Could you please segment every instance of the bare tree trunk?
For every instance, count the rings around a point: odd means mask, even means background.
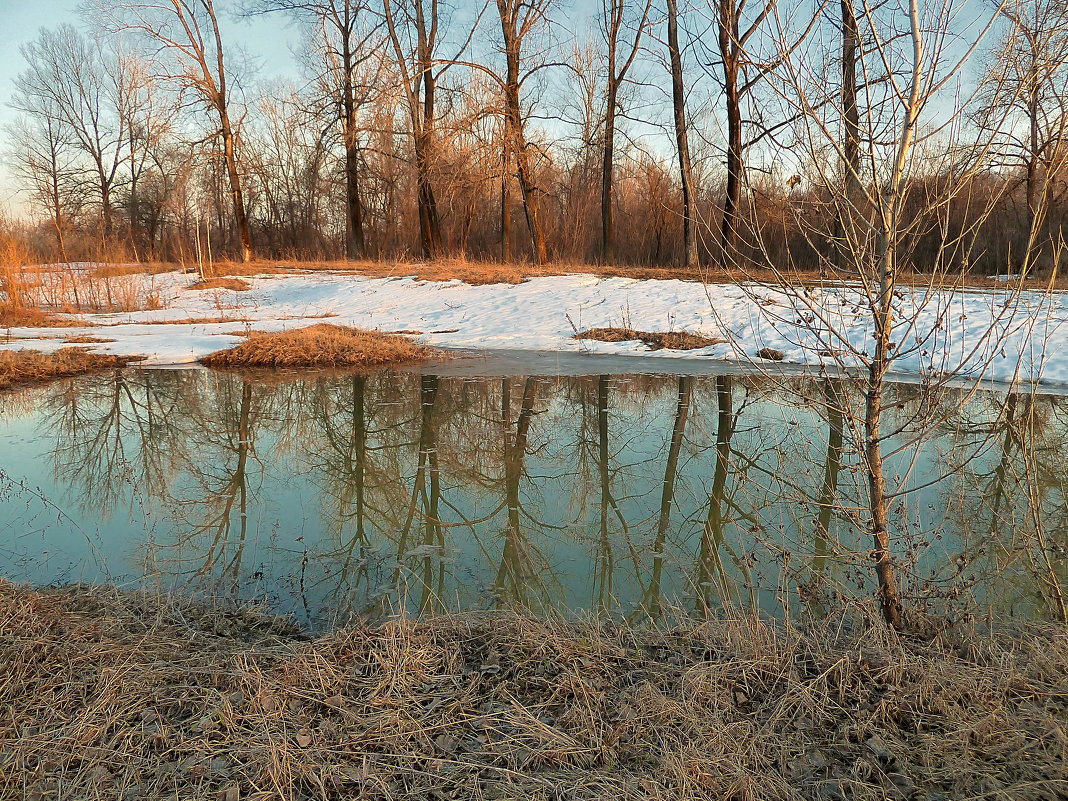
[[[346,203],[347,210],[346,253],[349,259],[358,260],[364,258],[366,250],[359,180],[360,166],[360,154],[357,136],[357,121],[353,82],[354,58],[351,47],[350,34],[351,27],[347,25],[346,30],[342,31],[343,65],[344,74],[342,82],[344,113],[343,129],[345,152]]]
[[[606,89],[606,104],[601,203],[602,228],[601,257],[603,263],[609,264],[615,261],[614,236],[612,210],[615,126],[618,107],[619,91],[636,56],[649,13],[651,0],[646,0],[641,19],[636,29],[630,52],[617,71],[617,59],[620,34],[623,24],[623,14],[626,4],[625,0],[612,0],[604,6],[608,18],[604,20],[608,54],[608,81]]]
[[[220,120],[226,164],[234,209],[235,222],[240,240],[242,261],[247,264],[252,260],[251,237],[243,193],[241,177],[237,161],[234,134],[229,115],[229,96],[227,88],[227,77],[224,60],[222,39],[215,10],[211,0],[202,0],[202,4],[206,11],[211,24],[215,42],[218,81],[214,104]],[[206,53],[201,42],[199,52],[206,81],[211,81],[211,76],[206,63]],[[190,40],[195,42],[194,36],[190,36]]]
[[[606,113],[602,173],[601,200],[602,233],[601,246],[601,261],[605,264],[611,264],[615,261],[612,207],[616,94],[615,82],[610,78]],[[614,47],[610,49],[609,64],[610,71],[614,71]]]
[[[893,300],[897,222],[897,207],[904,169],[904,155],[907,151],[910,132],[906,121],[898,163],[899,168],[884,194],[889,207],[882,210],[884,229],[879,232],[879,277],[874,318],[875,352],[869,364],[869,373],[865,394],[864,430],[865,434],[864,464],[869,486],[869,508],[873,541],[873,554],[878,582],[878,595],[885,620],[893,629],[903,629],[901,600],[898,591],[889,544],[889,526],[885,479],[885,467],[882,455],[880,426],[883,409],[882,403],[886,373],[890,363],[890,338],[893,322],[892,304]]]
[[[441,247],[441,231],[431,174],[435,156],[436,94],[435,52],[439,19],[438,0],[431,0],[430,17],[428,22],[424,7],[424,0],[413,0],[415,15],[415,49],[406,53],[396,22],[391,0],[384,0],[383,7],[386,24],[401,76],[409,113],[417,177],[417,202],[420,233],[420,247],[423,258],[434,258],[439,254]],[[410,69],[409,58],[413,63]]]
[[[849,252],[851,247],[847,239],[852,229],[850,222],[861,197],[860,174],[859,112],[857,94],[857,64],[859,48],[859,32],[852,0],[841,0],[842,30],[842,103],[843,140],[842,144],[844,193],[842,203],[838,206],[835,229],[835,248],[836,266],[840,272],[845,272],[849,264]]]
[[[681,54],[678,37],[678,21],[677,0],[667,0],[668,15],[667,30],[671,72],[674,125],[683,197],[683,239],[684,247],[683,264],[688,267],[696,267],[698,263],[694,206],[695,202],[691,161],[688,143],[688,130],[685,109],[685,90]]]
[[[506,63],[506,75],[503,85],[506,125],[508,129],[509,145],[515,157],[517,174],[524,205],[524,209],[535,264],[544,264],[548,262],[548,251],[539,215],[537,193],[531,170],[528,149],[525,138],[520,96],[520,65],[522,40],[527,30],[527,20],[520,27],[519,16],[525,4],[515,0],[496,0],[500,17]],[[527,11],[531,15],[543,13],[545,4],[533,3]]]
[[[418,60],[423,88],[423,104],[422,125],[416,143],[416,159],[418,175],[418,193],[420,208],[422,250],[425,258],[434,258],[440,253],[442,240],[439,217],[431,177],[431,169],[434,163],[436,142],[435,138],[436,116],[436,78],[433,68],[433,48],[438,21],[438,0],[431,0],[431,30],[428,35],[422,0],[415,0],[418,32]]]
[[[225,159],[230,186],[235,218],[235,222],[240,240],[242,262],[249,263],[252,259],[251,238],[242,189],[242,184],[234,146],[234,136],[231,129],[228,115],[224,108],[220,110]]]
[[[506,264],[511,261],[511,196],[509,182],[509,158],[508,139],[505,135],[502,150],[502,164],[500,180],[500,256],[501,262]]]
[[[724,96],[726,105],[727,125],[726,184],[722,212],[720,247],[724,266],[731,267],[738,265],[738,215],[743,180],[742,121],[738,80],[738,63],[732,55],[723,58],[724,82]],[[730,42],[731,28],[727,27],[728,20],[721,20],[720,37],[723,43]]]

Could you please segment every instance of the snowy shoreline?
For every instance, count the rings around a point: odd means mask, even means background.
[[[56,350],[71,336],[90,335],[113,340],[88,346],[96,351],[144,358],[143,366],[178,366],[239,343],[247,329],[276,331],[323,321],[385,331],[418,332],[418,340],[436,347],[483,352],[512,351],[639,356],[659,360],[747,362],[761,347],[782,351],[783,365],[856,368],[860,363],[857,355],[870,343],[872,326],[857,285],[804,286],[787,292],[762,286],[598,277],[585,274],[534,278],[519,284],[468,285],[459,281],[433,282],[408,278],[368,278],[339,272],[249,277],[250,291],[185,289],[196,277],[169,273],[142,277],[164,301],[162,310],[78,315],[92,325],[67,328],[12,328],[0,343],[2,349]],[[902,344],[891,371],[902,376],[954,372],[995,382],[1035,382],[1045,385],[1068,384],[1068,353],[1063,337],[1068,319],[1068,293],[996,290],[951,291],[904,287],[899,291],[894,339]],[[647,331],[688,331],[727,338],[728,342],[691,351],[650,350],[640,342],[575,341],[575,331],[607,325]],[[223,317],[239,321],[172,323],[166,321]]]

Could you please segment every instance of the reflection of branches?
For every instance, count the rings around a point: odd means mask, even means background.
[[[502,415],[505,428],[504,447],[505,481],[505,493],[508,518],[503,549],[494,585],[494,589],[499,599],[507,597],[517,604],[530,603],[525,596],[527,587],[534,584],[537,580],[531,545],[522,532],[521,519],[520,483],[525,473],[525,458],[527,454],[529,429],[534,412],[534,406],[538,389],[538,378],[526,377],[519,414],[516,420],[514,436],[509,421],[510,401],[508,378],[502,381]]]
[[[820,585],[825,579],[830,536],[830,525],[837,505],[838,491],[838,479],[842,464],[844,429],[844,417],[842,408],[844,401],[841,379],[828,379],[824,380],[825,404],[828,420],[828,436],[823,478],[818,503],[818,511],[815,523],[814,550],[808,594],[813,604],[812,608],[815,615],[820,616],[822,608],[822,591]]]
[[[1038,398],[1012,392],[985,433],[981,427],[970,427],[964,434],[969,437],[991,438],[1001,429],[998,461],[986,475],[979,464],[968,463],[961,481],[962,499],[960,503],[962,535],[965,548],[955,561],[956,580],[976,557],[998,558],[988,571],[993,579],[1009,579],[1013,574],[1008,570],[1013,563],[1027,562],[1027,571],[1036,583],[1037,594],[1058,619],[1065,620],[1064,577],[1059,575],[1052,555],[1057,547],[1050,539],[1050,534],[1065,531],[1063,518],[1065,483],[1063,459],[1065,433],[1054,402],[1049,402],[1049,415],[1043,414]],[[990,515],[984,534],[970,544],[971,519],[985,512]],[[975,489],[974,508],[971,502],[970,487]],[[1059,432],[1052,429],[1057,423],[1061,425]]]
[[[755,590],[747,565],[740,559],[726,541],[723,508],[731,455],[731,439],[736,428],[737,418],[733,415],[731,376],[717,376],[716,383],[718,405],[715,467],[711,489],[708,500],[708,510],[701,537],[697,581],[698,597],[701,611],[707,613],[711,606],[711,589],[718,581],[721,600],[729,602],[733,593],[722,560],[721,550],[727,550],[735,563],[743,570],[750,593],[750,605],[755,607]]]
[[[679,456],[683,440],[692,397],[692,377],[680,377],[678,381],[678,397],[669,447],[665,467],[657,529],[652,551],[653,561],[650,580],[644,594],[643,605],[650,616],[654,618],[659,617],[661,610],[661,586],[666,538],[669,530]]]
[[[175,462],[189,439],[183,429],[192,380],[176,372],[160,373],[116,371],[93,381],[74,382],[64,391],[50,397],[50,424],[56,444],[53,454],[57,479],[79,490],[82,504],[102,517],[109,517],[128,489],[135,489],[147,497],[165,497]]]
[[[248,479],[248,459],[253,450],[252,402],[253,398],[252,385],[242,379],[240,400],[236,413],[231,406],[224,407],[223,423],[225,427],[221,444],[233,466],[224,470],[220,476],[213,476],[206,465],[199,475],[202,494],[190,504],[193,509],[199,506],[217,507],[215,512],[193,527],[189,534],[191,539],[208,533],[210,539],[202,564],[195,573],[199,576],[209,575],[217,567],[221,567],[221,575],[237,583],[240,578],[240,570],[247,540],[249,488]],[[223,554],[229,545],[235,502],[238,510],[238,539],[227,562]]]

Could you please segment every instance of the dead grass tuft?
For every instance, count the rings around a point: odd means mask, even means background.
[[[1068,636],[1063,628],[1036,627],[995,636],[959,632],[912,640],[842,619],[804,633],[746,618],[706,622],[695,627],[660,632],[607,624],[547,622],[507,615],[466,614],[352,627],[309,641],[276,619],[249,612],[225,612],[106,589],[29,590],[0,581],[0,797],[375,799],[812,799],[1063,798],[1068,791],[1068,738],[1064,733],[1068,688]]]
[[[97,336],[89,334],[82,334],[64,338],[64,344],[94,344],[107,343],[116,341],[115,339]]]
[[[82,348],[65,347],[51,353],[30,350],[0,351],[0,390],[5,390],[18,386],[78,375],[103,369],[121,367],[135,360],[129,357],[91,353]]]
[[[429,360],[435,353],[430,349],[401,336],[322,323],[303,328],[271,333],[252,331],[245,342],[236,347],[211,354],[200,361],[207,366],[227,369],[250,368],[370,368],[413,363]]]
[[[231,277],[213,277],[199,280],[187,286],[186,290],[198,290],[221,289],[237,291],[247,291],[251,289],[251,284],[243,279]]]
[[[645,332],[623,327],[607,327],[603,328],[593,328],[577,333],[574,338],[582,340],[593,340],[607,342],[641,341],[652,350],[666,349],[679,350],[689,350],[707,347],[726,342],[721,338],[704,336],[683,331],[675,332]]]

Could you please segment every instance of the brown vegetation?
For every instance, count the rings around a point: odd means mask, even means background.
[[[1063,731],[1068,692],[1068,638],[1062,628],[1034,627],[994,636],[948,630],[924,638],[900,638],[877,624],[838,619],[807,632],[748,619],[713,621],[664,632],[597,623],[544,622],[503,614],[470,614],[351,627],[308,641],[280,620],[252,612],[222,612],[172,600],[87,588],[35,591],[0,582],[0,706],[0,796],[21,797],[268,799],[590,798],[719,799],[1055,798],[1068,793],[1068,739]]]
[[[64,344],[97,344],[117,341],[112,338],[101,337],[89,334],[82,334],[64,338]]]
[[[271,333],[252,331],[245,342],[236,347],[210,354],[199,361],[210,367],[229,369],[246,368],[371,368],[420,362],[429,359],[434,353],[431,349],[417,344],[402,336],[323,323],[307,327]]]
[[[0,351],[0,390],[6,390],[17,386],[87,373],[103,369],[121,367],[134,360],[129,357],[91,353],[82,348],[66,347],[51,353],[30,350]]]
[[[66,317],[61,317],[51,312],[40,309],[0,303],[0,327],[4,328],[27,327],[75,327],[85,325],[84,321]]]
[[[197,290],[220,289],[239,291],[246,291],[251,289],[251,284],[239,278],[229,277],[212,277],[198,280],[186,287],[189,290]]]
[[[593,340],[607,342],[642,341],[651,350],[667,349],[676,350],[689,350],[708,347],[725,342],[722,338],[706,336],[683,331],[671,332],[643,332],[624,327],[605,327],[601,328],[593,328],[577,333],[574,338],[581,340]]]

